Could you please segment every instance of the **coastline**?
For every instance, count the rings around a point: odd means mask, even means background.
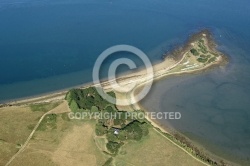
[[[31,103],[38,103],[49,102],[54,101],[63,100],[65,96],[68,91],[69,90],[73,88],[85,88],[89,87],[93,85],[92,83],[87,83],[85,84],[76,86],[67,88],[61,90],[45,93],[37,95],[20,98],[15,99],[11,99],[7,101],[0,104],[0,108],[4,107],[13,106],[23,105]]]
[[[179,54],[183,55],[186,51],[190,49],[191,48],[187,46],[198,38],[199,38],[200,35],[204,33],[207,34],[208,44],[207,46],[213,51],[219,54],[220,56],[220,60],[215,63],[205,66],[201,71],[200,69],[184,72],[180,72],[169,74],[162,75],[158,77],[154,78],[154,81],[160,81],[160,80],[172,75],[196,74],[204,73],[219,67],[221,66],[225,66],[229,61],[229,57],[226,55],[220,52],[216,49],[217,45],[212,37],[212,36],[210,32],[211,31],[205,30],[199,33],[194,35],[190,38],[185,46],[177,49],[179,51],[174,51],[169,53],[165,55],[164,60],[168,57],[171,56],[171,57]],[[151,124],[154,128],[158,129],[161,133],[165,134],[169,134],[171,136],[176,137],[173,135],[177,134],[183,137],[189,141],[193,146],[198,148],[203,150],[201,151],[205,152],[205,156],[206,155],[215,161],[219,163],[220,161],[224,161],[229,165],[237,165],[237,164],[220,157],[205,149],[205,147],[198,143],[191,140],[186,136],[181,133],[172,127],[171,124],[168,124],[168,127],[164,126],[159,122],[156,120],[151,119],[147,116],[146,118]],[[151,112],[146,109],[145,109],[139,102],[133,105],[132,104],[133,109],[141,110],[145,112]],[[132,94],[133,98],[139,89],[148,82],[144,82],[136,87],[133,91]],[[196,158],[202,162],[204,161]]]
[[[188,51],[191,47],[190,44],[196,40],[204,34],[206,34],[206,39],[207,37],[208,42],[207,46],[214,52],[218,53],[222,58],[218,61],[215,63],[213,63],[202,68],[202,70],[200,69],[189,71],[182,71],[178,73],[169,74],[167,73],[154,77],[154,81],[160,80],[163,77],[170,75],[175,75],[195,73],[205,72],[205,71],[209,70],[214,67],[222,66],[228,63],[229,60],[227,56],[217,50],[216,49],[216,45],[217,46],[212,37],[212,35],[209,30],[206,29],[192,35],[185,43],[185,45],[179,47],[167,53],[163,54],[163,60],[158,63],[154,64],[153,67],[155,73],[160,72],[166,72],[171,69],[178,65],[180,61],[184,58],[184,53]],[[31,96],[25,97],[23,98],[11,99],[7,101],[0,104],[0,107],[3,107],[15,105],[19,105],[34,102],[47,102],[55,100],[59,100],[63,98],[63,97],[67,92],[69,90],[73,88],[86,88],[90,86],[94,86],[92,82],[91,82],[83,84],[72,87],[71,87],[60,90],[54,92]],[[126,72],[116,79],[119,83],[124,84],[129,84],[128,82],[132,79],[139,76],[142,77],[146,72],[145,68],[132,73],[128,74]],[[104,79],[101,83],[105,90],[106,89],[110,89],[109,82]],[[146,83],[143,83],[136,87],[144,86],[142,85]],[[171,67],[166,68],[164,67],[169,66]]]
[[[228,57],[217,50],[216,49],[216,44],[213,39],[211,34],[208,30],[204,30],[190,37],[185,45],[174,50],[170,53],[164,55],[164,58],[162,62],[158,63],[153,66],[154,71],[154,75],[153,81],[157,81],[162,79],[168,76],[175,75],[190,74],[194,74],[206,72],[216,67],[223,66],[229,62]],[[186,52],[188,52],[192,47],[192,43],[199,39],[202,35],[203,37],[205,33],[208,42],[206,46],[211,50],[219,55],[219,59],[213,63],[207,65],[201,68],[196,69],[192,70],[168,73],[177,66],[183,61],[186,56]],[[0,104],[0,108],[5,107],[16,105],[23,105],[31,103],[37,103],[50,102],[60,100],[64,100],[65,96],[69,89],[74,88],[87,88],[91,86],[96,86],[91,83],[86,84],[77,86],[62,90],[63,91],[54,92],[43,95],[40,95],[36,97],[29,97],[25,99],[18,100],[9,102],[2,104]],[[136,79],[139,83],[132,91],[130,94],[126,94],[127,99],[131,101],[135,99],[135,95],[140,88],[146,84],[149,80],[145,79],[146,69],[130,74],[125,74],[115,79],[120,83],[126,86],[132,82],[130,81]],[[153,120],[148,118],[147,119],[152,125],[155,129],[159,129],[161,133],[166,133],[173,136],[171,131],[162,126],[157,120]],[[106,91],[112,90],[112,88],[109,81],[104,80],[100,83]],[[139,102],[131,106],[133,110],[139,109],[148,112]],[[203,161],[197,158],[198,160]]]

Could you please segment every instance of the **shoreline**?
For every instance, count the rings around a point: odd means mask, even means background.
[[[203,30],[198,33],[191,36],[185,43],[185,45],[175,49],[172,52],[165,54],[163,60],[157,64],[153,65],[154,72],[154,76],[153,81],[158,81],[167,77],[167,76],[187,74],[194,74],[206,72],[216,67],[223,66],[228,63],[229,60],[227,56],[217,50],[216,49],[216,44],[213,39],[211,33],[207,30]],[[181,71],[172,73],[168,73],[181,63],[187,55],[186,54],[192,47],[192,43],[199,39],[202,35],[203,37],[205,33],[207,41],[206,46],[213,52],[218,54],[219,56],[218,60],[214,62],[200,68],[192,70],[186,71]],[[51,93],[28,97],[20,100],[15,100],[1,104],[0,103],[0,107],[6,107],[18,105],[24,105],[32,103],[39,103],[50,102],[58,100],[64,100],[65,96],[69,89],[76,88],[87,88],[95,85],[92,83],[88,83],[81,85],[67,88],[63,90],[59,90],[58,92],[51,92]],[[125,73],[115,79],[121,84],[125,84],[125,86],[130,84],[132,79],[137,79],[140,83],[134,88],[130,94],[126,94],[127,99],[129,97],[130,102],[135,99],[135,95],[140,88],[146,84],[150,80],[145,80],[145,69],[138,71],[134,73],[128,74]],[[173,128],[173,127],[168,129],[158,122],[154,120],[147,118],[147,120],[151,123],[154,128],[159,129],[162,133],[166,133],[173,136],[172,134],[173,132],[168,130],[178,131]],[[112,90],[112,87],[110,86],[110,82],[105,80],[101,80],[101,84],[105,90]],[[140,109],[146,112],[150,112],[137,102],[136,104],[132,105],[133,109]],[[211,151],[208,156],[213,156],[210,158],[214,159],[221,158],[219,157],[215,158]],[[232,163],[229,161],[222,159],[230,163]]]
[[[0,108],[4,107],[13,106],[23,105],[31,103],[39,103],[55,101],[64,99],[64,98],[66,94],[70,89],[77,88],[85,88],[89,87],[93,85],[90,81],[89,83],[84,84],[71,87],[59,90],[36,95],[24,97],[13,99],[7,100],[6,102],[0,103]]]
[[[191,49],[187,46],[199,37],[199,35],[200,35],[204,33],[208,35],[208,44],[207,46],[214,52],[218,53],[220,56],[220,60],[215,63],[208,65],[201,69],[192,70],[192,71],[181,72],[177,72],[175,73],[162,75],[158,77],[154,78],[154,81],[160,81],[160,80],[168,77],[169,76],[181,75],[192,74],[197,74],[204,73],[219,67],[224,66],[229,62],[229,57],[217,50],[216,49],[217,45],[212,37],[211,33],[207,30],[204,30],[196,34],[191,37],[183,48],[181,47],[177,49],[181,51],[176,52],[174,51],[165,55],[164,59],[175,54],[181,54],[184,56],[183,54],[189,49]],[[165,133],[170,135],[171,136],[175,137],[174,134],[177,134],[184,137],[185,138],[195,147],[202,150],[205,154],[207,156],[218,163],[223,160],[224,161],[229,165],[238,165],[226,159],[216,155],[210,151],[206,150],[204,146],[199,143],[195,142],[191,140],[186,136],[181,133],[176,129],[168,123],[167,124],[168,128],[161,123],[155,119],[151,119],[147,116],[146,118],[151,124],[154,128],[159,129],[161,133]],[[150,112],[138,102],[138,103],[132,105],[133,109],[136,109],[141,110],[145,112]],[[137,91],[146,84],[148,82],[144,82],[136,87],[133,91],[131,96],[135,97],[136,91]],[[196,158],[202,162],[204,161]]]
[[[213,67],[224,65],[229,62],[228,56],[226,56],[222,53],[215,49],[216,47],[217,46],[212,37],[212,35],[209,30],[205,29],[189,37],[183,46],[180,46],[167,53],[163,54],[163,60],[158,63],[154,64],[153,67],[154,71],[162,70],[163,67],[167,65],[173,65],[168,68],[164,68],[165,71],[170,70],[182,60],[180,59],[185,57],[182,55],[190,49],[190,44],[199,38],[202,34],[206,34],[206,39],[207,37],[208,42],[207,46],[214,52],[218,53],[218,54],[223,58],[216,63],[213,63],[204,67],[204,68],[191,71],[182,71],[178,73],[171,74],[171,75],[175,75],[195,73],[206,72],[204,71],[209,70]],[[47,102],[59,99],[67,93],[67,91],[73,88],[86,88],[92,86],[94,86],[92,82],[87,82],[89,83],[86,83],[67,88],[64,89],[51,92],[48,92],[41,94],[18,98],[14,99],[10,99],[6,101],[3,101],[3,103],[0,103],[0,108],[3,107],[15,105],[20,105],[33,102]],[[122,82],[126,82],[126,79],[131,79],[134,77],[143,76],[144,73],[145,75],[145,69],[140,69],[134,73],[125,73],[127,72],[122,73],[120,77],[119,77],[115,79]],[[105,88],[109,89],[109,82],[104,79],[108,78],[104,78],[101,82],[101,83],[104,87]],[[157,76],[157,78],[154,78],[154,81],[160,80],[163,77],[167,76],[169,74],[164,74],[160,76]]]

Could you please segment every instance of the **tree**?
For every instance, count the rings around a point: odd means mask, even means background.
[[[109,133],[105,136],[107,136],[107,140],[113,142],[119,142],[119,139],[115,136],[117,135],[113,135],[115,134],[111,131],[112,132],[107,132]]]
[[[101,136],[107,133],[108,132],[108,128],[99,123],[98,124],[97,122],[95,131],[97,136]]]
[[[194,56],[198,56],[199,54],[197,50],[193,48],[193,49],[190,50],[190,51]]]
[[[143,136],[147,136],[149,134],[149,130],[148,129],[149,125],[148,124],[144,122],[145,123],[143,123],[139,126],[141,127]]]
[[[96,113],[94,112],[99,112],[99,110],[96,106],[92,106],[91,108],[91,112]]]
[[[128,139],[133,139],[138,141],[142,138],[143,134],[143,132],[140,126],[140,122],[136,121],[135,121],[131,123],[124,128],[125,132],[126,130],[128,134]]]
[[[124,143],[120,143],[114,142],[109,141],[106,146],[109,151],[114,154],[118,154],[117,153],[119,149],[123,144]]]
[[[78,104],[77,104],[75,100],[72,100],[69,105],[69,106],[71,110],[71,111],[76,112],[79,110]]]

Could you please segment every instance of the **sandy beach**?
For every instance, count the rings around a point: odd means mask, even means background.
[[[154,81],[157,81],[171,75],[194,74],[205,72],[212,69],[217,67],[226,65],[228,62],[228,57],[216,50],[216,45],[212,37],[210,32],[208,30],[204,30],[199,33],[192,36],[188,41],[185,46],[178,48],[166,55],[165,59],[160,63],[153,66],[154,74]],[[202,36],[206,37],[206,46],[213,52],[219,55],[216,62],[206,65],[199,67],[201,68],[196,68],[191,70],[187,70],[177,71],[171,72],[177,65],[188,63],[184,61],[184,60],[188,51],[190,50],[193,45],[193,43],[197,40]],[[147,110],[141,106],[139,102],[134,102],[136,94],[140,92],[140,90],[150,81],[145,79],[145,75],[146,71],[143,70],[136,73],[130,74],[130,75],[119,78],[119,83],[124,87],[129,86],[131,79],[136,80],[137,84],[133,90],[129,93],[124,94],[116,93],[118,98],[127,99],[128,103],[135,103],[128,106],[118,106],[119,109],[128,111],[135,110],[142,110],[147,112]],[[155,127],[166,133],[171,133],[171,131],[167,129],[162,127],[158,122],[147,117],[147,120]],[[112,90],[108,82],[106,82],[104,88],[107,90]]]
[[[151,81],[156,81],[171,75],[191,74],[201,72],[203,72],[218,66],[225,65],[228,61],[227,57],[221,53],[216,50],[216,46],[209,31],[205,30],[192,36],[185,45],[180,47],[165,55],[165,57],[163,61],[157,64],[153,65],[153,80],[147,76],[147,70],[143,69],[133,73],[123,75],[113,80],[104,81],[100,83],[102,85],[94,85],[91,83],[76,87],[84,89],[93,86],[100,86],[106,91],[115,91],[117,99],[121,99],[127,104],[124,106],[117,105],[118,110],[127,111],[142,110],[146,112],[148,111],[139,104],[141,103],[137,102],[137,94],[141,92],[141,89],[145,86]],[[58,101],[63,101],[68,90],[64,90],[59,92],[29,98],[6,103],[0,105],[0,107],[9,107],[14,106],[27,105],[37,103],[46,103]],[[214,58],[214,61],[209,62],[209,58],[206,63],[197,61],[198,57],[192,54],[190,50],[196,48],[201,39],[203,40],[209,54],[212,54],[208,57],[211,59]],[[150,118],[146,116],[147,120],[151,123],[155,130],[159,129],[163,133],[167,133],[172,134],[171,130],[166,129],[166,128],[161,126],[157,121]],[[136,83],[132,90],[124,93],[119,92],[113,90],[112,82],[117,81],[122,88],[129,88]]]
[[[211,33],[207,30],[202,31],[193,35],[187,42],[184,46],[181,46],[168,53],[164,54],[164,60],[157,64],[153,65],[154,76],[153,80],[155,81],[167,76],[180,74],[191,73],[203,72],[215,66],[223,65],[229,61],[226,56],[216,50],[216,45],[212,38]],[[201,36],[206,37],[206,46],[213,52],[219,55],[219,56],[215,62],[195,68],[191,70],[187,70],[173,71],[172,70],[182,63],[183,64],[188,63],[183,61],[187,57],[187,53],[192,47],[194,41],[198,40]],[[136,86],[130,94],[131,97],[134,101],[134,94],[143,86],[148,82],[146,75],[146,69],[142,69],[134,73],[126,74],[119,77],[115,79],[120,85],[124,87],[128,86],[132,83],[136,82]],[[35,97],[31,97],[24,99],[17,100],[5,103],[0,105],[0,107],[3,107],[15,105],[20,105],[32,103],[50,102],[52,101],[63,100],[68,89],[58,92],[52,93],[39,96]],[[111,80],[101,82],[101,85],[104,90],[108,91],[113,90],[109,83],[113,81]],[[94,85],[92,82],[87,84],[79,86],[75,88],[86,88]],[[132,107],[140,108],[138,104],[137,104]]]

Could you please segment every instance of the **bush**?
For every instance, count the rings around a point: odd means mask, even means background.
[[[206,58],[207,56],[203,54],[199,56],[202,58]]]
[[[98,123],[96,125],[95,131],[97,136],[101,136],[107,133],[108,132],[108,128],[104,126],[102,125],[104,124]]]
[[[198,58],[197,61],[203,63],[207,62],[207,58]]]
[[[124,141],[128,139],[128,135],[127,137],[128,133],[126,131],[122,130],[118,132],[120,133],[117,135],[117,136],[120,141]]]
[[[141,124],[140,128],[141,126],[143,136],[147,136],[149,133],[149,129],[148,131],[149,125],[146,123],[145,123]]]
[[[144,125],[144,127],[142,127],[142,124],[140,122],[136,121],[135,121],[131,123],[124,128],[124,131],[128,132],[127,133],[127,138],[129,139],[133,139],[139,141],[142,137],[144,132],[146,134],[147,132]]]
[[[107,136],[107,140],[111,142],[120,142],[118,138],[113,132],[112,130],[105,136]]]
[[[72,112],[78,112],[79,110],[78,104],[77,104],[75,100],[72,100],[69,104],[69,106]]]
[[[124,144],[122,143],[113,142],[109,141],[106,146],[109,151],[114,154],[118,154],[116,153],[120,150],[118,149]]]
[[[99,111],[98,107],[94,106],[91,107],[91,112],[96,113],[94,112],[99,112]]]
[[[110,105],[105,108],[105,109],[108,113],[112,113],[112,114],[116,112],[117,111],[113,109],[112,106],[110,106]]]
[[[114,125],[117,126],[118,125],[122,126],[125,122],[124,120],[120,119],[119,120],[119,116],[118,118],[114,119]]]
[[[193,48],[193,49],[190,50],[190,51],[194,56],[198,56],[199,54],[197,50]]]

